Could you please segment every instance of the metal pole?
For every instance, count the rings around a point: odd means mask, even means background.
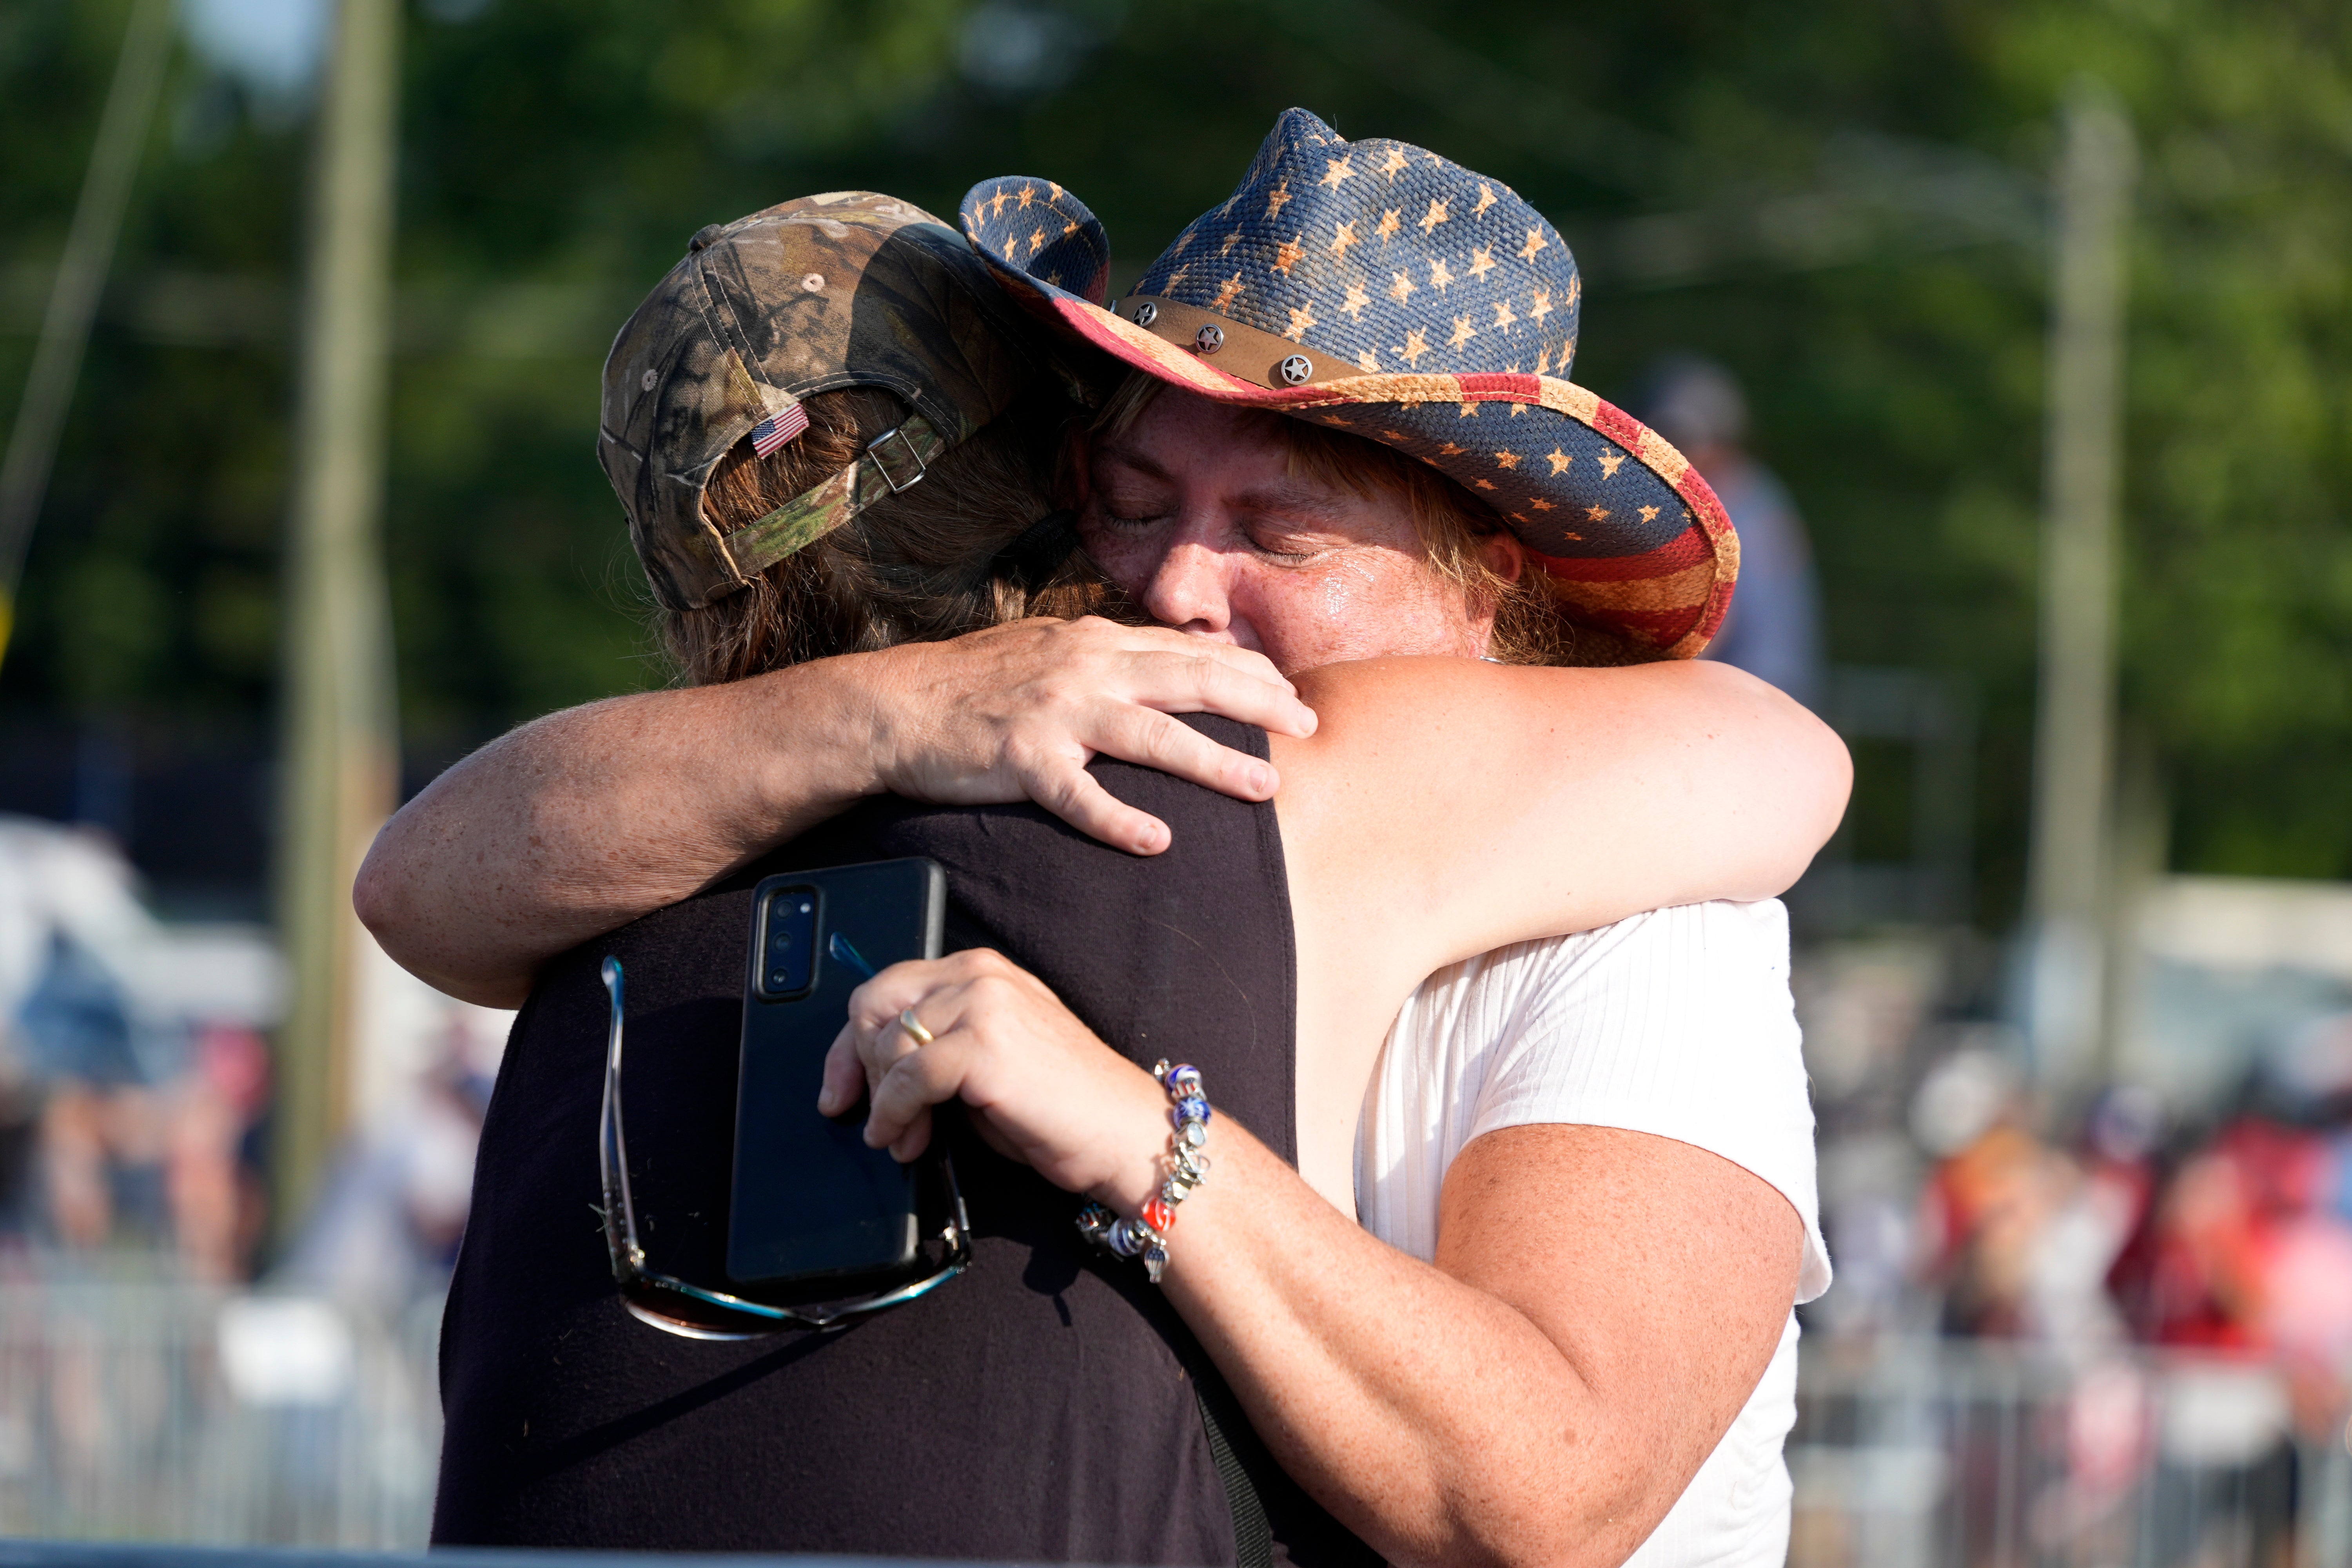
[[[133,177],[144,145],[169,54],[173,0],[135,0],[41,327],[41,331],[0,470],[0,659],[5,659],[13,631],[16,597],[99,300],[113,258]]]
[[[347,1114],[358,961],[366,939],[352,912],[349,889],[368,838],[394,805],[397,758],[387,595],[380,550],[398,91],[399,0],[341,0],[319,119],[300,353],[294,483],[285,596],[289,630],[283,702],[284,780],[278,918],[292,975],[291,1005],[280,1036],[275,1184],[280,1230],[299,1221]]]
[[[2107,1029],[2104,975],[2110,900],[2115,686],[2115,605],[2126,227],[2136,160],[2131,128],[2110,94],[2084,80],[2069,96],[2058,172],[2047,402],[2045,518],[2041,612],[2041,672],[2029,890],[2035,968],[2032,1030],[2037,1068],[2051,1082],[2076,1081],[2097,1068]]]

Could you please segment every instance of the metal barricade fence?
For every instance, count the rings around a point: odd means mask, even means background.
[[[1903,1340],[1855,1346],[1809,1341],[1801,1364],[1798,1419],[1787,1452],[1795,1491],[1790,1563],[1795,1568],[2315,1568],[2352,1565],[2352,1467],[2339,1408],[2328,1415],[2326,1440],[2298,1438],[2294,1386],[2283,1370],[2258,1363],[2119,1347],[2076,1357],[1994,1342]]]
[[[1795,1489],[1791,1568],[2352,1568],[2352,1463],[2336,1411],[2331,1440],[2298,1442],[2289,1382],[2263,1364],[2116,1349],[2078,1358],[1993,1342],[1904,1339],[1854,1344],[1807,1340],[1788,1461]],[[440,1302],[425,1300],[391,1321],[306,1298],[246,1294],[145,1278],[109,1279],[42,1272],[0,1280],[0,1536],[403,1550],[425,1544],[440,1435],[435,1374]]]
[[[53,1279],[0,1280],[0,1536],[356,1548],[422,1548],[427,1536],[439,1439],[435,1351],[440,1303],[427,1300],[392,1322],[306,1298],[252,1295],[155,1279]]]

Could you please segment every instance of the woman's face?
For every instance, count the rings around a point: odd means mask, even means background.
[[[1351,659],[1412,653],[1475,657],[1486,651],[1493,614],[1472,614],[1462,591],[1433,572],[1404,496],[1384,488],[1369,498],[1291,473],[1287,448],[1263,417],[1169,387],[1155,396],[1123,435],[1092,442],[1081,466],[1087,485],[1078,530],[1090,555],[1149,616],[1170,627],[1258,650],[1286,673]]]

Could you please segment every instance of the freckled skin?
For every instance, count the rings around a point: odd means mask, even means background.
[[[1460,591],[1431,574],[1405,499],[1386,489],[1366,497],[1290,474],[1286,452],[1266,418],[1171,388],[1159,394],[1124,434],[1087,449],[1079,534],[1090,554],[1155,620],[1180,630],[1262,652],[1286,674],[1349,660],[1412,654],[1475,657],[1486,650],[1492,614],[1471,614]],[[1497,567],[1515,574],[1524,556],[1505,534],[1494,542]]]
[[[1573,1567],[1623,1562],[1714,1450],[1779,1346],[1804,1255],[1797,1211],[1761,1178],[1691,1144],[1616,1128],[1507,1128],[1472,1142],[1446,1175],[1435,1267],[1377,1241],[1353,1217],[1352,1150],[1364,1085],[1399,1004],[1421,977],[1480,948],[1605,924],[1654,904],[1774,896],[1834,826],[1849,777],[1836,739],[1759,682],[1727,667],[1685,664],[1612,671],[1479,668],[1453,657],[1482,651],[1492,628],[1431,572],[1404,504],[1293,479],[1275,426],[1169,390],[1123,437],[1083,457],[1082,532],[1092,553],[1147,611],[1181,631],[1261,654],[1302,675],[1298,690],[1212,709],[1268,730],[1297,958],[1297,1169],[1221,1117],[1213,1180],[1187,1204],[1165,1292],[1233,1383],[1254,1427],[1286,1469],[1390,1562]],[[1120,724],[1078,722],[1072,691],[1120,720],[1193,710],[1207,669],[1265,687],[1255,655],[1108,623],[1026,623],[963,640],[825,659],[725,685],[623,698],[539,720],[447,772],[379,838],[356,898],[370,926],[482,1002],[517,1005],[548,957],[682,897],[872,794],[964,802],[1063,799],[1092,753],[1152,761],[1150,745],[1112,750]],[[972,1099],[978,1114],[1038,1110],[1031,1123],[1092,1166],[1061,1173],[1131,1215],[1157,1191],[1168,1109],[1160,1086],[1102,1047],[1033,978],[1018,1009],[996,976],[985,1060],[938,1037],[911,1059],[1018,1074]],[[914,1049],[892,1021],[967,954],[888,971],[907,994],[869,994],[866,1038]],[[1106,841],[1152,853],[1168,843],[1081,822],[1066,804],[1054,809]],[[1252,801],[1272,789],[1202,767],[1187,776]],[[1506,533],[1481,546],[1496,571],[1517,574],[1526,557]],[[1022,752],[1061,760],[1063,775],[1014,766]],[[1173,667],[1164,685],[1130,668],[1145,655]],[[1295,721],[1295,696],[1329,719]]]

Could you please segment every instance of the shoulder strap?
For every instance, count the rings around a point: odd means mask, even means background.
[[[1272,1533],[1265,1506],[1255,1484],[1229,1441],[1212,1406],[1213,1397],[1216,1403],[1231,1403],[1232,1395],[1220,1378],[1216,1380],[1216,1396],[1212,1395],[1208,1380],[1194,1378],[1196,1398],[1206,1438],[1226,1492],[1235,1543],[1237,1568],[1273,1568]]]

